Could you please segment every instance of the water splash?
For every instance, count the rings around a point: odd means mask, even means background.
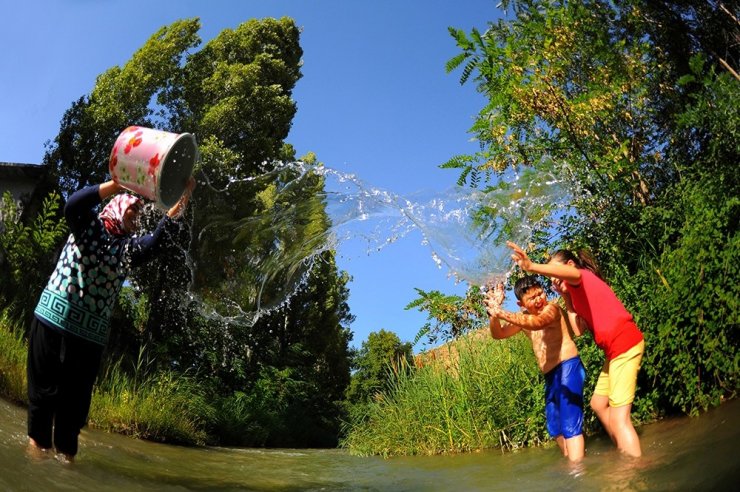
[[[458,281],[481,287],[505,279],[511,271],[512,263],[505,240],[526,244],[536,228],[547,227],[552,217],[565,213],[570,199],[562,177],[532,170],[504,175],[497,185],[481,190],[453,186],[445,191],[423,191],[404,196],[367,185],[355,175],[340,172],[326,166],[296,162],[283,165],[272,171],[248,179],[229,179],[219,187],[209,180],[206,185],[213,195],[227,202],[236,197],[247,197],[265,193],[264,201],[270,204],[263,212],[241,217],[233,204],[235,217],[216,217],[200,230],[193,243],[197,247],[222,241],[232,245],[222,261],[249,266],[253,270],[252,285],[242,285],[238,276],[226,280],[226,288],[221,287],[217,302],[209,294],[210,283],[199,281],[199,261],[190,261],[192,280],[186,300],[201,304],[201,315],[224,322],[253,324],[260,316],[287,305],[298,289],[305,284],[312,269],[325,251],[337,250],[341,244],[359,243],[366,254],[373,254],[404,237],[413,230],[419,230],[423,236],[422,247],[433,261]],[[256,233],[269,245],[265,250],[255,251],[247,248]],[[296,190],[315,189],[308,199]]]

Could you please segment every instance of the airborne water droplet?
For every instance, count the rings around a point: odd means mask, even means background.
[[[236,218],[217,227],[210,224],[196,233],[196,244],[214,243],[233,244],[233,248],[224,251],[223,263],[256,269],[256,277],[260,279],[251,294],[246,294],[243,286],[235,281],[233,291],[223,290],[216,302],[208,300],[207,292],[194,291],[188,294],[191,302],[196,302],[202,315],[225,324],[254,324],[261,316],[288,305],[291,298],[306,282],[315,263],[321,260],[321,253],[352,243],[365,244],[358,250],[369,254],[379,252],[385,247],[400,240],[413,230],[421,231],[423,250],[440,269],[446,268],[456,282],[467,282],[472,285],[485,285],[495,279],[504,278],[513,266],[504,240],[526,243],[542,218],[544,207],[555,207],[563,216],[568,196],[560,178],[552,174],[512,173],[504,177],[508,183],[516,185],[484,193],[480,190],[456,187],[441,191],[421,191],[405,197],[367,185],[354,175],[340,172],[325,166],[316,167],[299,162],[285,164],[270,172],[242,179],[230,178],[224,189],[215,188],[206,175],[205,185],[214,196],[222,195]],[[241,197],[252,197],[269,189],[269,194],[262,198],[273,204],[255,216],[238,217]],[[272,245],[270,251],[250,251],[253,244],[240,238],[240,232],[255,233],[266,239],[259,244]],[[319,175],[325,183],[316,195],[317,200],[308,199],[301,190]],[[329,229],[308,226],[316,215],[317,202],[321,204],[328,219]],[[194,279],[200,265],[188,256],[187,263]],[[295,201],[295,195],[306,198]]]

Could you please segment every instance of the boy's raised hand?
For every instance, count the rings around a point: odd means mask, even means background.
[[[504,284],[500,282],[495,286],[493,290],[488,292],[488,294],[493,302],[499,305],[499,306],[503,304],[505,297],[505,291]]]
[[[499,283],[492,289],[487,292],[484,298],[484,303],[487,307],[488,316],[494,317],[502,311],[501,304],[502,306],[505,296],[504,283]]]

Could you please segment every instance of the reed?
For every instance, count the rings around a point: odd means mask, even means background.
[[[27,343],[24,339],[22,328],[18,323],[14,322],[3,312],[0,316],[0,395],[16,403],[27,404],[27,377],[26,373],[27,353]]]
[[[91,405],[89,421],[91,426],[139,438],[169,443],[202,445],[207,443],[208,439],[206,429],[213,416],[213,409],[208,403],[203,391],[192,378],[170,371],[155,372],[151,373],[142,370],[141,365],[137,364],[132,374],[124,370],[123,363],[120,359],[109,366],[95,388]]]
[[[201,388],[190,378],[172,371],[150,372],[144,364],[141,351],[139,358],[132,371],[124,371],[122,360],[111,364],[99,378],[93,394],[89,422],[91,426],[141,438],[165,442],[202,445],[208,441],[206,429],[212,420],[214,411],[207,401]],[[28,403],[26,367],[27,355],[27,342],[24,338],[22,328],[4,313],[0,317],[0,396],[24,406]]]
[[[497,447],[508,449],[540,444],[547,438],[544,423],[544,383],[533,356],[529,342],[523,337],[514,337],[503,341],[462,339],[448,347],[451,357],[444,362],[415,367],[406,363],[390,366],[390,389],[378,395],[366,408],[366,413],[348,425],[341,445],[357,455],[426,455],[472,451]]]

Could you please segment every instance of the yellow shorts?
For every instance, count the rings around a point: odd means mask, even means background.
[[[635,394],[637,374],[639,370],[644,350],[644,340],[643,340],[623,354],[621,354],[610,361],[606,361],[597,381],[594,391],[594,395],[604,396],[608,396],[610,407],[618,407],[633,403]]]

